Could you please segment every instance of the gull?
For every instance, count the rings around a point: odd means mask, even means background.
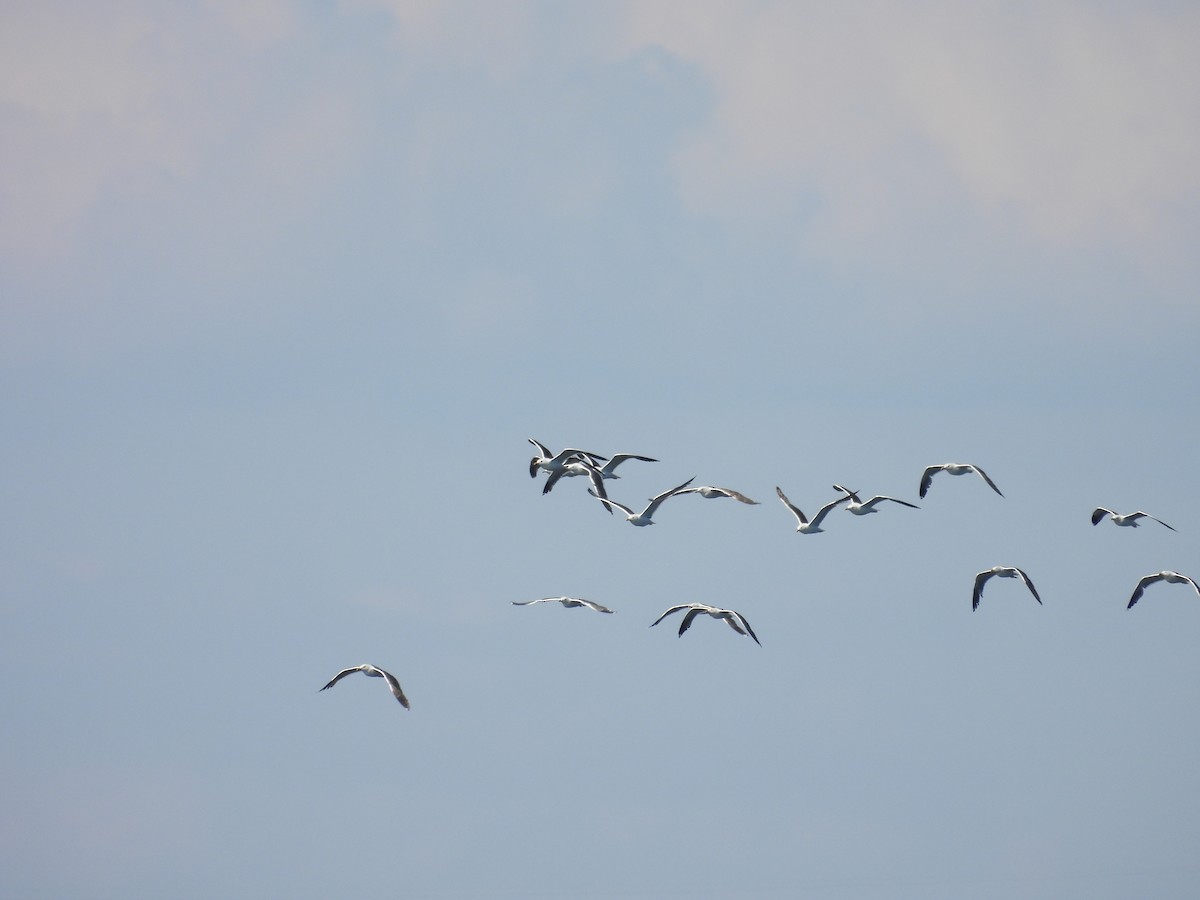
[[[1137,511],[1127,514],[1119,514],[1109,509],[1098,507],[1093,512],[1091,518],[1092,524],[1096,525],[1107,516],[1118,526],[1133,527],[1139,527],[1138,519],[1149,518],[1168,528],[1173,531],[1177,530],[1161,520],[1142,511]]]
[[[685,488],[677,492],[678,494],[697,493],[706,499],[723,498],[730,498],[746,504],[758,505],[758,501],[753,501],[745,495],[732,489],[707,485]]]
[[[823,531],[821,524],[827,514],[838,505],[849,501],[849,495],[843,497],[833,501],[820,508],[811,520],[807,519],[801,511],[789,501],[787,497],[777,485],[776,491],[779,498],[797,519],[797,526],[796,531],[807,534],[818,533]]]
[[[1127,607],[1130,609],[1138,602],[1147,586],[1159,581],[1164,581],[1168,583],[1189,583],[1200,595],[1200,586],[1193,579],[1176,572],[1165,570],[1157,573],[1147,575],[1140,579],[1132,595]]]
[[[610,508],[615,507],[626,513],[626,521],[635,526],[645,526],[654,524],[652,517],[654,513],[665,500],[689,486],[695,475],[680,485],[656,495],[640,513],[635,513],[631,508],[610,499],[601,497],[589,487],[589,492],[603,503]]]
[[[551,597],[525,601],[512,601],[513,605],[522,606],[548,602],[557,602],[568,608],[585,607],[601,613],[612,614],[613,610],[594,602],[585,599],[562,596],[563,597]]]
[[[742,635],[749,635],[755,642],[761,646],[749,623],[742,614],[732,610],[719,608],[699,603],[675,605],[664,612],[650,627],[653,627],[670,615],[681,610],[689,610],[683,617],[677,636],[682,636],[688,629],[697,615],[703,613],[717,619],[724,619],[733,630]]]
[[[557,482],[564,476],[585,474],[589,477],[595,494],[601,498],[608,498],[603,482],[602,471],[585,458],[577,458],[568,462],[562,467],[555,470],[549,475],[543,488],[542,494],[548,494]],[[613,513],[610,507],[609,512]]]
[[[395,697],[405,709],[409,709],[410,705],[401,688],[395,676],[370,664],[363,664],[342,670],[331,679],[320,691],[325,690],[333,686],[344,677],[355,672],[361,672],[370,677],[380,677],[384,678]]]
[[[531,477],[536,477],[537,471],[541,469],[551,474],[561,469],[569,462],[576,458],[586,458],[593,461],[606,459],[606,457],[573,448],[565,449],[556,454],[544,445],[529,437],[528,441],[536,447],[538,454],[531,459],[529,469]]]
[[[857,493],[835,483],[833,488],[846,494],[849,501],[846,507],[847,511],[855,515],[864,515],[877,512],[876,506],[883,501],[890,501],[916,509],[920,507],[912,503],[888,496],[876,495],[865,502],[861,501]]]
[[[990,569],[980,572],[976,575],[972,599],[972,606],[973,610],[977,609],[980,601],[985,583],[993,576],[1004,578],[1020,578],[1040,605],[1042,602],[1036,589],[1027,574],[1022,570],[1016,567],[996,566]]]
[[[973,472],[977,474],[998,494],[1003,497],[1002,493],[989,476],[980,468],[970,464],[948,463],[946,464],[929,466],[924,471],[920,484],[919,497],[924,498],[929,488],[934,475],[943,471],[952,475],[961,475]]]

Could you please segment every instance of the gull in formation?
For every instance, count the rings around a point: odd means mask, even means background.
[[[877,512],[877,505],[884,501],[894,502],[915,509],[920,507],[912,503],[888,496],[876,495],[864,502],[860,499],[858,493],[834,483],[833,489],[840,491],[847,495],[848,503],[845,510],[855,515],[864,515]]]
[[[320,691],[325,690],[333,686],[340,680],[350,674],[357,672],[361,672],[370,677],[380,677],[384,678],[394,696],[405,709],[411,708],[409,702],[405,696],[397,679],[390,673],[369,664],[363,664],[342,670],[333,677]]]
[[[1107,516],[1118,526],[1133,527],[1139,527],[1138,519],[1148,518],[1174,531],[1173,527],[1151,515],[1142,511],[1137,511],[1127,514],[1119,514],[1106,508],[1098,507],[1093,512],[1091,518],[1092,524],[1096,525]]]
[[[799,508],[792,504],[777,485],[776,492],[779,498],[797,519],[797,532],[808,534],[819,533],[823,531],[821,524],[828,513],[837,506],[850,500],[849,495],[837,499],[820,508],[811,520],[807,519]]]
[[[612,614],[613,610],[602,605],[586,599],[563,596],[561,597],[551,597],[525,601],[512,601],[513,605],[522,606],[548,602],[557,602],[568,608],[585,607],[601,613]]]
[[[649,462],[658,462],[657,459],[629,453],[617,453],[612,456],[599,470],[602,477],[606,479],[618,479],[621,477],[615,473],[616,467],[628,460],[635,460]],[[567,474],[572,475],[583,474],[579,472],[568,472]]]
[[[603,461],[606,457],[573,448],[565,449],[556,454],[544,445],[534,439],[528,438],[529,442],[534,445],[538,452],[530,461],[529,469],[531,477],[536,477],[537,471],[540,469],[552,475],[563,468],[574,459],[587,459],[592,462]]]
[[[977,474],[998,494],[1003,497],[1002,493],[989,476],[980,468],[970,464],[949,463],[945,464],[929,466],[924,471],[920,484],[919,497],[924,498],[930,486],[933,476],[939,472],[945,472],[952,475],[961,475],[973,472]]]
[[[591,494],[611,509],[615,507],[626,513],[626,521],[635,526],[645,526],[654,524],[652,517],[654,513],[664,501],[688,486],[694,478],[694,476],[681,485],[663,492],[653,497],[641,512],[635,513],[631,508],[610,499],[600,496],[590,488],[588,489]]]
[[[737,491],[728,488],[706,485],[691,487],[675,492],[679,494],[696,493],[707,499],[722,498],[730,498],[746,504],[758,505],[758,502]]]
[[[975,578],[972,600],[972,610],[977,609],[980,601],[985,583],[993,576],[1004,578],[1020,578],[1038,603],[1042,603],[1037,591],[1027,574],[1022,570],[1016,567],[996,566],[992,568],[978,573]]]
[[[742,635],[749,635],[755,642],[761,646],[749,623],[742,614],[732,610],[719,608],[704,604],[695,603],[672,606],[649,626],[653,627],[671,614],[684,610],[688,611],[683,617],[677,636],[682,636],[688,629],[697,615],[703,613],[717,619],[723,619],[733,630]]]
[[[1131,608],[1138,602],[1147,586],[1159,581],[1164,581],[1168,583],[1189,583],[1200,595],[1200,588],[1195,581],[1187,576],[1167,570],[1147,575],[1140,579],[1126,608]]]

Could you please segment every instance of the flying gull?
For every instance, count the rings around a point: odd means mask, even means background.
[[[993,576],[1004,578],[1020,578],[1038,603],[1042,603],[1036,589],[1027,574],[1022,570],[1016,567],[996,566],[990,569],[980,572],[976,575],[972,599],[972,610],[977,609],[981,598],[985,583]]]
[[[626,513],[626,521],[635,526],[645,526],[654,524],[652,517],[655,512],[664,501],[688,486],[694,478],[694,476],[680,485],[656,495],[641,512],[635,513],[631,508],[610,499],[601,497],[590,488],[587,490],[609,508],[615,507]]]
[[[557,602],[568,608],[585,607],[601,613],[613,613],[613,610],[602,605],[586,599],[563,596],[561,597],[549,597],[526,601],[512,601],[513,605],[522,606],[548,602]]]
[[[886,501],[894,502],[915,509],[920,507],[912,503],[888,496],[876,495],[866,501],[862,501],[857,493],[835,483],[833,488],[846,494],[849,501],[846,507],[847,511],[855,515],[864,515],[877,512],[876,508],[881,502]]]
[[[670,615],[681,610],[689,610],[683,617],[677,636],[682,636],[688,629],[697,615],[703,613],[717,619],[724,619],[733,630],[742,635],[749,635],[755,642],[761,646],[749,623],[742,614],[732,610],[719,608],[698,603],[675,605],[666,611],[649,626],[653,627]]]
[[[808,534],[819,533],[823,531],[821,524],[828,513],[838,505],[849,501],[849,495],[837,499],[823,506],[810,520],[805,517],[801,510],[791,503],[780,488],[776,485],[776,491],[779,498],[797,519],[797,532]]]
[[[542,494],[548,494],[562,477],[570,475],[582,475],[586,474],[589,478],[594,492],[598,497],[608,498],[601,471],[592,463],[584,458],[577,458],[569,461],[564,466],[553,471],[548,477],[543,488]],[[609,512],[613,513],[610,507]]]
[[[1138,527],[1140,518],[1148,518],[1174,531],[1174,528],[1161,520],[1142,511],[1137,511],[1127,514],[1120,514],[1106,508],[1098,507],[1092,512],[1091,521],[1094,526],[1107,516],[1117,525],[1127,527]]]
[[[706,499],[725,498],[730,498],[746,504],[757,505],[759,504],[738,491],[727,488],[707,485],[685,488],[677,492],[678,494],[697,493]]]
[[[1165,570],[1157,573],[1147,575],[1140,579],[1132,595],[1127,607],[1131,609],[1139,600],[1147,586],[1159,581],[1164,581],[1168,583],[1189,583],[1200,595],[1200,587],[1193,579],[1176,572]]]
[[[944,472],[957,476],[973,472],[977,474],[998,494],[1003,497],[1002,493],[989,476],[980,468],[970,464],[948,463],[946,464],[929,466],[924,471],[920,484],[919,497],[924,498],[930,486],[933,476],[939,472]]]
[[[409,709],[410,705],[408,700],[405,696],[397,679],[391,674],[370,664],[363,664],[342,670],[329,681],[325,686],[320,689],[322,691],[334,686],[339,680],[355,672],[361,672],[370,677],[380,677],[384,678],[395,697],[405,709]]]
[[[529,469],[531,477],[535,477],[539,469],[551,474],[561,469],[569,462],[577,458],[585,458],[594,462],[603,461],[606,457],[573,448],[565,449],[556,454],[544,445],[534,439],[528,438],[529,442],[534,445],[538,452],[530,461]]]

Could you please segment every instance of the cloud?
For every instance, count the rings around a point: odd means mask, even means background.
[[[798,212],[808,221],[808,238],[825,253],[861,256],[865,245],[887,257],[887,244],[904,254],[917,249],[923,263],[936,254],[916,231],[954,240],[964,215],[988,241],[1017,234],[1054,250],[1119,246],[1156,262],[1164,245],[1186,252],[1174,236],[1200,202],[1200,61],[1190,50],[1200,33],[1200,13],[1186,7],[1170,10],[1076,4],[967,6],[937,3],[906,5],[863,3],[847,6],[659,2],[629,4],[627,46],[657,45],[696,65],[710,81],[716,101],[708,121],[681,143],[674,163],[684,197],[693,208],[715,215],[775,223]]]

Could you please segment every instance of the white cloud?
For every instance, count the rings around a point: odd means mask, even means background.
[[[1006,229],[1054,247],[1118,246],[1152,256],[1177,231],[1180,208],[1195,210],[1200,192],[1200,61],[1192,51],[1200,34],[1200,13],[1064,4],[1045,6],[862,3],[851,5],[630,3],[628,47],[656,44],[697,66],[709,80],[716,100],[710,120],[681,146],[675,165],[686,200],[698,209],[724,216],[774,221],[802,207],[810,210],[813,241],[861,255],[868,237],[875,246],[892,242],[931,257],[913,228],[965,210],[990,240]]]

